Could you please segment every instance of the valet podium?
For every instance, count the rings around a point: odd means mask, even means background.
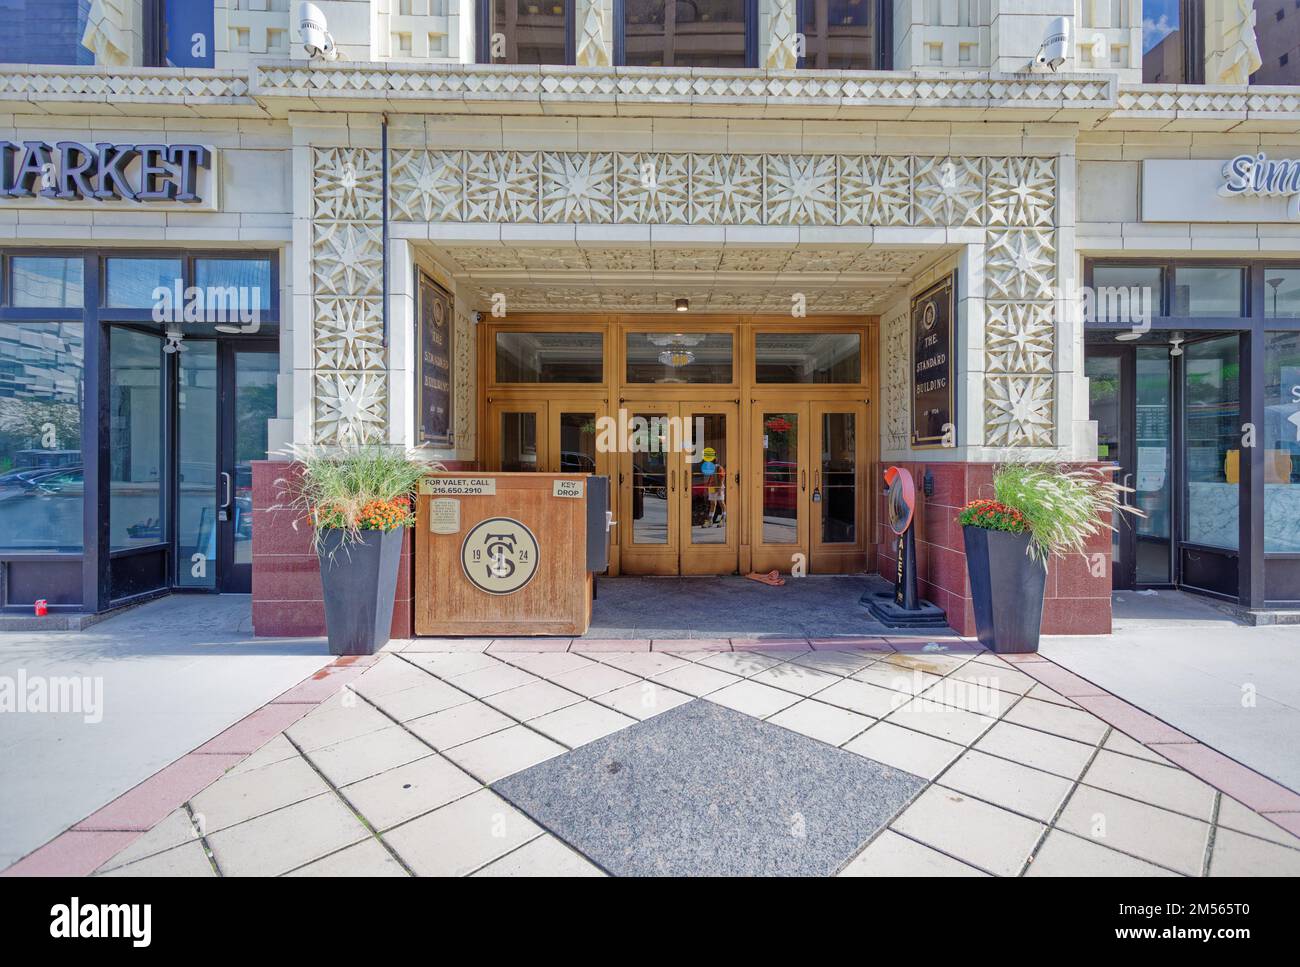
[[[607,529],[608,490],[605,479],[581,474],[511,473],[432,474],[421,481],[418,493],[415,544],[415,630],[417,635],[452,636],[582,635],[590,625],[594,571],[606,566],[589,552],[589,542],[603,555],[606,541],[588,541],[588,531],[598,527],[602,536]]]

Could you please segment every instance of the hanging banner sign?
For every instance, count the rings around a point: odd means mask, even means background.
[[[215,154],[211,146],[196,144],[151,144],[28,140],[20,142],[0,141],[0,207],[103,207],[118,208],[175,207],[187,210],[216,210]]]

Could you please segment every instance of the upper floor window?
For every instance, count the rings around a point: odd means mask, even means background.
[[[757,65],[757,0],[616,0],[615,62],[632,66],[744,68]]]
[[[90,66],[95,64],[95,53],[83,44],[90,12],[90,4],[81,0],[0,0],[0,17],[5,27],[0,33],[0,62],[14,64],[69,65]]]
[[[1203,2],[1199,0],[1143,0],[1142,42],[1144,82],[1166,84],[1199,82],[1203,75],[1204,40],[1203,35]]]
[[[1294,56],[1300,49],[1300,18],[1288,15],[1288,8],[1295,10],[1294,0],[1254,0],[1253,5],[1224,4],[1221,18],[1207,17],[1205,0],[1142,0],[1143,82],[1164,84],[1235,83],[1243,71],[1248,71],[1251,85],[1300,85],[1300,58]]]
[[[805,55],[800,62],[800,67],[816,69],[850,70],[869,70],[883,68],[879,41],[881,20],[876,0],[798,0],[800,29],[805,39]]]
[[[574,0],[479,0],[478,62],[514,65],[565,65],[574,63]]]

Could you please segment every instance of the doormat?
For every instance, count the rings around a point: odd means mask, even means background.
[[[626,876],[820,876],[835,873],[926,784],[924,779],[705,700],[695,700],[499,781],[491,788],[611,874]]]

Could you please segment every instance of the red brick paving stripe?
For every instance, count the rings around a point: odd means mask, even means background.
[[[1025,662],[1022,671],[1067,698],[1073,698],[1084,696],[1110,696],[1106,690],[1056,664],[1049,662]]]
[[[572,639],[568,638],[501,638],[492,640],[486,649],[487,653],[519,653],[564,652],[570,650]]]
[[[1,873],[2,877],[23,876],[85,876],[97,869],[141,835],[139,831],[102,831],[68,830]]]
[[[727,652],[732,650],[730,639],[651,639],[651,651],[672,652],[689,652],[704,651]]]
[[[295,722],[310,710],[312,706],[301,704],[268,704],[250,714],[198,748],[193,754],[250,754]]]
[[[869,637],[817,638],[808,640],[814,650],[821,651],[833,650],[854,651],[863,651],[883,653],[893,653],[895,649],[886,638],[873,636]]]
[[[1113,695],[1079,696],[1071,700],[1121,731],[1143,744],[1162,743],[1186,744],[1197,742],[1193,738],[1151,715]]]
[[[595,653],[616,652],[645,652],[650,650],[651,644],[650,639],[598,639],[574,638],[569,650],[573,652],[591,652]]]
[[[1300,837],[1300,812],[1271,812],[1263,814],[1266,818],[1295,835]]]
[[[331,697],[347,683],[358,677],[368,669],[369,664],[354,664],[342,665],[337,662],[323,668],[313,676],[284,692],[272,700],[272,704],[293,704],[302,703],[315,705]]]
[[[147,831],[243,759],[240,754],[204,754],[190,753],[172,763],[112,801],[73,827],[76,831]]]
[[[811,646],[806,638],[734,638],[730,639],[733,650],[758,651],[780,651],[809,650]]]
[[[1049,660],[1037,653],[1023,653],[1021,654],[1010,654],[1000,655],[999,657],[1014,664],[1037,663],[1050,663]]]
[[[1151,749],[1173,761],[1208,783],[1260,813],[1271,812],[1280,813],[1300,811],[1300,795],[1229,757],[1198,742],[1190,744],[1179,743],[1175,744],[1149,743]]]

